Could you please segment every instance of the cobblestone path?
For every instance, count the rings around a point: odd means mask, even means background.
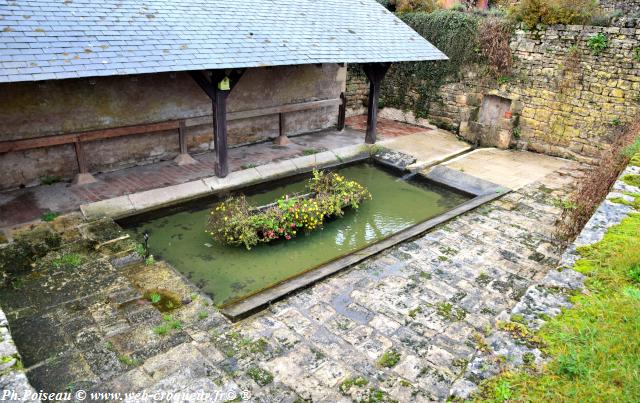
[[[254,400],[268,402],[306,400],[334,402],[373,399],[377,401],[441,401],[453,394],[465,396],[481,379],[499,371],[504,347],[495,336],[497,320],[508,316],[527,289],[556,266],[562,251],[553,239],[554,223],[560,212],[558,201],[566,196],[579,173],[575,164],[520,190],[466,214],[413,241],[407,242],[281,301],[242,322],[231,323],[212,307],[208,298],[165,263],[124,265],[127,247],[114,244],[88,254],[76,276],[62,275],[59,270],[40,271],[38,276],[26,276],[15,291],[3,292],[0,303],[5,311],[32,385],[38,390],[151,391],[224,391],[228,397],[245,390]],[[62,233],[63,250],[81,250],[75,246],[106,232],[84,224],[54,225],[54,231]],[[168,315],[160,312],[143,298],[145,290],[154,289],[171,290],[183,304]],[[522,352],[507,349],[507,360],[522,360]]]

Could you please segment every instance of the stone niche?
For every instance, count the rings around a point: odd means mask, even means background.
[[[519,103],[515,101],[515,97],[510,96],[503,94],[490,93],[483,96],[482,101],[479,108],[471,114],[468,125],[465,125],[465,133],[461,133],[466,139],[481,146],[494,147],[505,149],[509,148],[511,144],[513,135],[513,130],[517,123],[518,112],[517,107]]]

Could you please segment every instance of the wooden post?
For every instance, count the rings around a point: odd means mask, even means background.
[[[281,112],[281,113],[278,114],[279,124],[279,134],[277,138],[273,140],[274,145],[284,146],[289,145],[290,141],[286,135],[285,118],[285,114]]]
[[[184,120],[180,120],[178,129],[180,153],[174,160],[179,166],[188,165],[198,163],[195,159],[188,154],[188,150],[186,138],[186,124]]]
[[[72,182],[73,185],[83,185],[97,182],[97,179],[89,172],[83,147],[82,142],[78,139],[74,142],[77,164],[79,173],[77,174]]]
[[[214,144],[217,160],[215,168],[216,170],[216,176],[223,178],[229,174],[228,161],[227,123],[226,118],[226,103],[228,95],[230,91],[218,89],[216,84],[214,101],[212,100],[214,132]]]
[[[196,82],[212,100],[214,139],[214,145],[217,158],[215,175],[222,178],[227,176],[229,172],[228,161],[227,128],[226,105],[228,96],[243,74],[245,69],[231,71],[227,74],[224,70],[215,70],[211,72],[211,78],[209,79],[201,72],[190,72],[191,76]],[[225,77],[229,77],[230,81],[230,86],[228,90],[220,89],[219,84]]]
[[[375,144],[376,140],[376,131],[378,106],[381,82],[390,66],[390,63],[367,63],[362,65],[363,69],[369,80],[370,84],[367,117],[367,127],[365,141],[368,144]]]
[[[339,107],[338,121],[337,126],[337,130],[341,131],[344,130],[345,126],[346,114],[346,97],[344,93],[344,92],[340,94],[341,103]]]

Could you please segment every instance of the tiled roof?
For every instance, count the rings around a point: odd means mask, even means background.
[[[443,60],[446,56],[374,0],[10,0],[0,0],[0,82],[9,82],[176,71],[320,63],[348,63]]]

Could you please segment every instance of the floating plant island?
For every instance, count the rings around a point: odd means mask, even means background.
[[[326,219],[343,216],[346,208],[358,209],[362,202],[372,197],[369,191],[356,181],[350,180],[335,172],[314,171],[306,186],[307,193],[281,197],[276,202],[260,207],[252,206],[243,195],[232,197],[214,207],[209,216],[207,228],[207,233],[220,243],[237,246],[244,246],[249,249],[258,244],[282,239],[290,240],[302,232],[310,232],[320,227]]]

